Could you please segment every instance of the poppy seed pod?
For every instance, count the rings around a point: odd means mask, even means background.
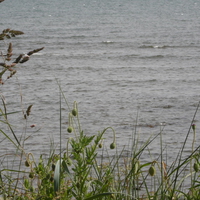
[[[199,171],[199,164],[198,163],[194,163],[193,167],[196,173],[197,172]]]
[[[154,165],[153,167],[152,165],[149,169],[149,174],[152,176],[154,176],[156,172]]]
[[[102,143],[101,143],[97,146],[100,148],[102,148]]]
[[[111,196],[111,199],[115,199],[116,198],[114,194],[111,194],[110,198]]]
[[[34,177],[34,173],[32,172],[29,173],[29,178],[33,179],[32,178]]]
[[[74,130],[73,129],[70,125],[67,129],[67,132],[70,133]]]
[[[194,125],[193,123],[192,126],[193,131],[195,131],[196,127],[195,123]]]
[[[77,116],[77,109],[73,109],[72,111],[72,115],[75,116]]]
[[[30,164],[28,160],[25,161],[25,166],[28,167],[30,166]]]
[[[72,164],[72,160],[68,157],[67,156],[67,160],[66,160],[68,165],[71,166]]]
[[[110,144],[110,149],[115,149],[116,145],[114,142]]]

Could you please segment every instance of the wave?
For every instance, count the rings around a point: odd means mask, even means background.
[[[155,45],[142,45],[138,47],[141,48],[155,48],[155,49],[157,48],[161,48],[162,49],[170,47],[171,46],[163,45],[159,46]]]
[[[147,48],[159,49],[174,48],[199,48],[199,46],[197,45],[190,44],[181,46],[171,45],[142,45],[137,48],[144,48],[145,50],[145,48],[149,49]]]
[[[147,59],[148,60],[154,59],[158,59],[173,58],[177,56],[165,54],[161,55],[161,54],[150,55],[134,54],[126,55],[122,55],[116,54],[118,55],[109,56],[108,58],[120,60],[125,61],[138,59],[141,60],[139,59],[143,60]]]
[[[103,44],[111,44],[115,42],[108,40],[106,41],[102,41]]]
[[[151,55],[153,56],[149,55],[151,56],[140,56],[141,59],[151,59],[164,58],[166,56],[162,55]]]

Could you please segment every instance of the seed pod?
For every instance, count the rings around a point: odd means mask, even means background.
[[[32,172],[29,173],[29,178],[33,179],[32,178],[34,177],[34,173]]]
[[[70,133],[74,130],[73,129],[70,125],[67,130],[69,134]]]
[[[28,167],[30,166],[30,162],[29,164],[28,160],[25,161],[25,166]]]
[[[116,145],[114,142],[110,144],[110,149],[115,149]]]
[[[135,157],[132,161],[132,168],[134,173],[137,174],[139,169],[140,164],[139,159],[138,161]]]
[[[149,169],[149,174],[152,176],[154,176],[156,172],[154,165],[153,167],[152,165]]]
[[[199,171],[199,164],[198,163],[194,163],[193,167],[196,173],[197,172]]]
[[[101,143],[97,146],[100,148],[102,148],[102,143]]]
[[[53,162],[52,167],[52,171],[55,171],[55,164]]]
[[[71,166],[72,165],[72,161],[68,156],[67,158],[66,162],[67,160],[67,165]]]
[[[194,125],[193,123],[192,126],[193,131],[195,131],[196,127],[195,123]]]
[[[75,116],[77,116],[77,109],[73,109],[72,111],[72,115]]]
[[[30,192],[34,192],[34,189],[31,185],[30,190]]]

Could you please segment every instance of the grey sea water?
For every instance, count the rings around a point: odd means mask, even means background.
[[[94,135],[111,125],[116,131],[117,137],[117,145],[119,150],[129,143],[131,136],[135,131],[136,124],[140,142],[144,142],[153,134],[157,133],[164,127],[160,124],[165,124],[163,132],[163,145],[167,152],[169,159],[173,160],[175,155],[179,150],[189,129],[200,95],[200,2],[193,0],[178,0],[174,1],[168,0],[81,0],[47,0],[33,1],[21,0],[6,0],[0,4],[0,26],[1,30],[8,28],[22,31],[26,34],[12,39],[14,59],[21,53],[26,53],[36,48],[45,47],[43,51],[33,55],[29,61],[19,66],[16,76],[8,80],[0,87],[0,91],[5,97],[8,111],[19,110],[33,104],[32,112],[27,124],[16,115],[9,116],[10,121],[14,123],[13,127],[19,137],[26,132],[26,137],[30,136],[25,144],[27,149],[39,155],[42,152],[48,151],[51,137],[55,144],[59,143],[59,89],[56,78],[61,85],[63,91],[70,105],[76,100],[79,106],[81,125],[86,134]],[[62,125],[63,149],[67,138],[72,136],[67,133],[68,110],[64,100],[62,106]],[[159,140],[156,140],[150,147],[151,154],[157,156],[160,150]],[[9,151],[11,147],[0,134],[1,152]],[[192,132],[186,148],[187,153],[191,151]],[[199,119],[200,115],[197,113],[195,123],[199,132],[200,123]],[[108,143],[112,142],[112,134],[108,133],[105,137]],[[6,46],[3,40],[0,44],[1,51],[6,52]],[[197,134],[196,145],[199,145],[199,134]],[[36,128],[30,128],[31,124],[36,124]]]

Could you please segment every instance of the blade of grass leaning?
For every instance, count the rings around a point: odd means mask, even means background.
[[[188,174],[182,178],[180,179],[182,180],[179,180],[177,185],[176,188],[179,188],[184,181],[186,179],[191,176],[192,176],[192,174],[196,173],[194,172]]]
[[[60,170],[59,170],[61,173],[61,167],[62,157],[61,153],[62,149],[62,106],[61,97],[61,93],[59,90],[59,98],[60,104],[59,102],[60,116],[59,122],[60,124]],[[59,186],[60,188],[60,184],[59,182]],[[59,179],[60,181],[60,178]]]
[[[66,172],[69,176],[70,174],[69,170],[65,161],[61,159],[62,160],[58,160],[55,167],[54,178],[54,191],[55,193],[59,191],[60,187],[60,183],[61,171],[61,167],[63,167],[63,172]]]
[[[0,118],[2,116],[13,114],[21,112],[22,111],[14,111],[16,112],[12,112],[4,114],[0,114]]]
[[[58,160],[55,167],[54,178],[54,190],[55,194],[59,191],[60,185],[60,178],[61,168],[61,164],[62,160]]]
[[[54,190],[55,194],[59,191],[60,187],[60,181],[61,173],[60,175],[61,171],[61,165],[62,161],[61,156],[61,114],[62,116],[61,111],[61,91],[59,91],[59,103],[60,117],[59,115],[60,119],[59,118],[60,126],[60,158],[57,162],[55,167],[54,180]]]
[[[19,146],[18,145],[20,144],[16,144],[4,131],[0,129],[0,131],[10,142],[14,144],[14,145],[18,150]]]
[[[177,179],[179,174],[180,164],[181,164],[182,156],[185,146],[189,136],[190,130],[191,132],[192,125],[194,122],[195,118],[197,114],[198,109],[199,109],[200,104],[200,100],[199,102],[196,109],[191,122],[188,132],[186,136],[182,147],[179,154],[178,153],[176,160],[174,161],[178,163],[178,168],[177,166],[176,170],[177,168],[175,176],[176,177],[174,183],[172,194],[171,198],[172,197],[173,197],[175,191]]]
[[[13,135],[19,146],[21,146],[19,141],[12,128],[8,121],[7,115],[7,111],[5,101],[3,97],[1,97],[4,109],[4,115],[3,115],[8,126]],[[0,109],[1,113],[3,113],[2,109],[1,111]],[[5,133],[4,134],[5,136]]]
[[[55,79],[59,87],[59,89],[62,95],[69,110],[70,110],[70,107],[68,102],[61,87],[61,84],[57,81],[59,80]]]

